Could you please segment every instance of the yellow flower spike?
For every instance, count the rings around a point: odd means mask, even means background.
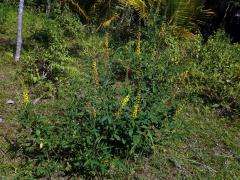
[[[110,55],[109,50],[109,33],[106,33],[105,37],[104,48],[104,64],[106,68],[108,63],[109,57],[109,53]]]
[[[24,86],[23,93],[23,99],[24,107],[26,108],[28,106],[29,102],[29,92],[27,88],[25,87]]]
[[[43,140],[41,137],[40,142],[41,140],[39,147],[41,149],[42,149],[44,145]]]
[[[127,95],[121,102],[121,106],[120,107],[115,114],[118,118],[119,117],[123,108],[124,108],[130,99],[130,95]]]
[[[121,102],[121,106],[123,109],[124,105],[125,107],[127,103],[130,99],[130,95],[127,95]]]
[[[95,60],[94,60],[92,65],[93,77],[93,78],[95,82],[96,88],[98,88],[99,84],[98,77],[97,64]]]
[[[141,54],[141,32],[138,32],[137,40],[136,53],[139,58]]]
[[[181,104],[181,105],[177,107],[175,114],[177,116],[179,116],[183,111],[185,106],[185,102],[184,104]]]
[[[140,101],[140,94],[138,94],[138,95],[135,102],[133,109],[132,116],[133,119],[136,119],[138,114]]]
[[[107,48],[109,47],[109,33],[106,33],[105,38],[105,45],[104,43],[106,49]]]

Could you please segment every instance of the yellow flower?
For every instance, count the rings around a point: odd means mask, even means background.
[[[93,78],[95,82],[96,87],[98,88],[99,84],[98,77],[97,65],[96,61],[93,61],[92,68],[93,74]]]
[[[94,119],[96,119],[97,115],[96,113],[96,109],[94,108],[93,107],[92,112]]]
[[[29,103],[29,92],[27,88],[25,87],[23,90],[23,101],[25,108],[26,108]]]
[[[42,149],[44,145],[43,140],[44,139],[40,138],[40,143],[39,148]]]
[[[188,76],[188,71],[185,71],[180,74],[180,78],[183,82]]]
[[[117,117],[120,116],[122,110],[126,105],[130,99],[130,95],[127,95],[121,102],[121,106],[120,107],[115,114]]]
[[[176,116],[180,115],[180,113],[184,110],[182,109],[184,108],[182,104],[180,107],[178,107],[175,114],[176,114]]]
[[[106,68],[107,66],[107,65],[109,58],[109,35],[107,32],[105,36],[104,49],[104,64]]]
[[[141,54],[141,32],[138,33],[137,42],[136,53],[139,58]]]
[[[41,141],[40,145],[40,149],[44,148],[43,147],[43,143]]]
[[[109,33],[106,33],[105,38],[105,44],[104,44],[106,49],[109,48]]]
[[[130,99],[130,95],[127,95],[121,102],[121,107],[123,108],[127,103]]]
[[[138,114],[139,108],[140,98],[140,94],[138,94],[138,95],[135,102],[133,109],[132,116],[133,119],[136,119]]]

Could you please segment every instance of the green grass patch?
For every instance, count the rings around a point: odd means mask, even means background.
[[[10,148],[10,144],[15,142],[16,138],[18,137],[17,133],[18,123],[16,116],[19,108],[21,106],[20,102],[21,98],[20,81],[17,77],[16,73],[18,68],[13,63],[12,52],[5,52],[1,51],[0,54],[1,55],[0,62],[0,115],[3,121],[0,124],[0,176],[4,178],[12,177],[16,172],[17,167],[19,159],[15,158],[14,154],[10,153],[9,148]],[[15,102],[13,105],[7,104],[7,101],[11,99]]]

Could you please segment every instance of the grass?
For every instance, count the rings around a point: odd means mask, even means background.
[[[239,135],[240,125],[238,120],[233,121],[216,116],[215,113],[206,107],[193,107],[187,106],[176,121],[177,125],[173,135],[177,138],[171,138],[163,143],[165,144],[159,148],[159,152],[150,160],[151,174],[158,178],[169,179],[177,178],[198,179],[238,179],[240,170],[240,133]]]
[[[12,54],[8,52],[1,51],[0,54],[1,58],[0,59],[0,116],[4,119],[3,123],[0,123],[0,177],[3,176],[9,177],[13,173],[16,171],[16,165],[18,164],[18,160],[13,157],[7,150],[9,149],[9,145],[8,140],[12,142],[17,136],[17,129],[18,125],[16,117],[16,113],[19,106],[21,96],[20,85],[19,80],[16,75],[17,70],[17,66],[12,64]],[[10,105],[6,103],[9,99],[13,100],[15,103],[14,105]]]

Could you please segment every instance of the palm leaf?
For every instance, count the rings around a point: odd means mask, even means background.
[[[84,9],[82,9],[78,3],[73,0],[70,0],[70,3],[78,10],[79,14],[84,16],[88,21],[89,19],[89,18],[86,13]]]
[[[123,6],[127,6],[131,8],[132,8],[138,12],[141,18],[144,18],[147,14],[146,9],[146,5],[144,1],[142,0],[121,0],[119,1]]]

